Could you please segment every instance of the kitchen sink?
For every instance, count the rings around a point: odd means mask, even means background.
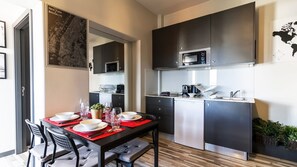
[[[247,100],[243,97],[224,97],[221,99],[225,100],[236,101],[243,101]]]

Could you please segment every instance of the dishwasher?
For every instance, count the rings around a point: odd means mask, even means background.
[[[202,99],[190,98],[175,98],[175,106],[174,127],[174,141],[177,143],[191,147],[204,150],[204,100]]]

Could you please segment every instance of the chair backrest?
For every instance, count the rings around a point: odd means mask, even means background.
[[[41,157],[45,157],[46,156],[48,141],[41,127],[37,124],[32,123],[32,122],[27,119],[25,121],[28,127],[30,132],[31,132],[32,136],[30,147],[29,149],[33,148],[35,136],[42,138],[45,144],[44,147],[43,156]]]
[[[51,138],[54,144],[54,148],[53,152],[52,163],[54,163],[56,148],[57,145],[61,147],[66,150],[74,152],[77,158],[76,165],[77,166],[78,166],[79,160],[79,154],[76,146],[72,138],[69,137],[69,135],[54,131],[53,129],[49,128],[46,130],[48,131]]]

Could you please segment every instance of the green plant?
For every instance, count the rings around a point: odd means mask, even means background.
[[[260,135],[264,135],[264,130],[267,125],[267,121],[264,120],[260,118],[256,118],[254,119],[253,120],[253,130],[254,134]]]
[[[104,107],[105,106],[99,103],[96,103],[92,105],[90,109],[97,110],[103,109]]]

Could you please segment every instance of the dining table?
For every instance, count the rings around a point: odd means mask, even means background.
[[[138,137],[142,137],[146,135],[151,135],[154,152],[154,167],[158,167],[158,149],[159,133],[158,126],[159,124],[155,116],[144,113],[138,112],[138,114],[142,116],[141,120],[145,120],[147,121],[138,125],[137,124],[137,121],[130,123],[124,122],[121,126],[121,131],[103,138],[97,139],[88,138],[82,135],[80,135],[72,130],[70,130],[75,124],[75,123],[79,124],[78,120],[73,124],[69,123],[65,123],[65,126],[62,126],[58,123],[53,123],[46,118],[41,119],[40,122],[41,125],[44,130],[47,128],[56,128],[62,131],[67,134],[74,139],[79,140],[82,144],[91,149],[98,152],[98,167],[102,167],[105,166],[105,152],[109,150],[125,143],[133,139]],[[137,125],[137,126],[128,126],[130,125]]]

